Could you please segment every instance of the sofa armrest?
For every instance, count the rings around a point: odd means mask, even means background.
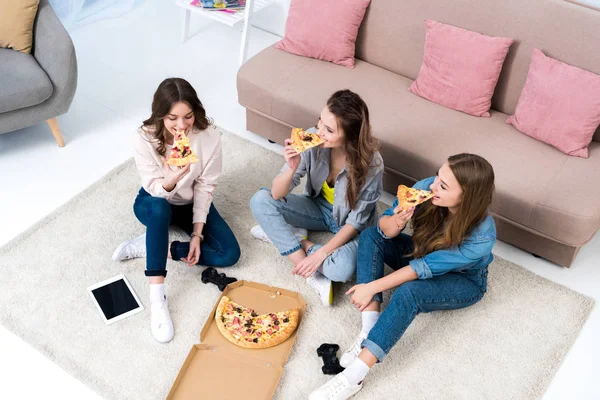
[[[77,64],[74,46],[70,36],[58,18],[47,0],[40,0],[39,6],[34,25],[33,49],[32,54],[42,69],[46,72],[54,87],[54,91],[51,98],[51,104],[56,110],[58,115],[65,113],[68,109],[74,95],[77,83]]]

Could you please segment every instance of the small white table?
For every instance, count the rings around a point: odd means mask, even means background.
[[[248,32],[251,22],[252,14],[257,11],[261,10],[272,2],[272,0],[246,0],[246,5],[245,9],[234,14],[218,11],[207,11],[198,6],[190,5],[191,0],[175,0],[176,5],[183,8],[182,43],[188,39],[190,17],[192,13],[206,17],[233,27],[243,22],[243,25],[240,52],[240,64],[245,63],[247,56],[247,46],[249,37]]]

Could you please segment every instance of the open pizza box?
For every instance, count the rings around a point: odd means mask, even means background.
[[[274,347],[263,349],[245,349],[230,342],[220,333],[214,318],[217,306],[224,295],[228,296],[232,301],[253,309],[259,314],[281,311],[296,308],[300,310],[299,327],[307,304],[299,293],[258,283],[241,280],[228,285],[216,302],[200,334],[200,343],[193,346],[180,371],[168,395],[166,400],[219,400],[223,399],[266,400],[271,399],[280,379],[286,361],[295,342],[298,329],[284,342]]]

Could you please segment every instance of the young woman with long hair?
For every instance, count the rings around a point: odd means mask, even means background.
[[[291,139],[286,139],[284,153],[286,164],[273,181],[271,190],[261,188],[250,201],[251,210],[259,224],[251,230],[255,237],[273,243],[282,256],[287,256],[294,266],[292,273],[305,277],[318,292],[324,305],[331,305],[333,297],[332,281],[344,282],[349,280],[355,273],[359,233],[376,222],[377,218],[376,206],[382,192],[383,162],[371,132],[368,108],[359,95],[349,90],[340,90],[331,96],[322,110],[315,132],[324,140],[324,144],[298,154],[291,145]],[[329,231],[335,234],[325,245],[315,244],[306,239],[306,230]],[[303,176],[307,177],[304,195],[290,194],[291,190],[296,187]]]
[[[488,266],[493,260],[492,250],[496,239],[495,223],[489,211],[494,190],[494,173],[491,165],[483,158],[469,153],[451,156],[439,170],[437,176],[417,182],[414,188],[433,191],[434,198],[414,209],[403,210],[398,207],[398,199],[383,215],[375,226],[361,232],[358,252],[357,283],[346,294],[352,294],[351,302],[362,314],[362,329],[354,343],[340,358],[340,364],[346,369],[311,394],[308,400],[345,400],[359,391],[370,368],[383,359],[401,337],[417,314],[441,310],[452,310],[468,307],[480,301],[486,291]],[[381,314],[382,291],[396,288],[387,307]],[[412,236],[401,233],[412,216],[414,232]],[[384,263],[396,271],[384,277]]]
[[[198,264],[207,266],[226,267],[235,264],[240,256],[240,248],[232,231],[220,215],[212,202],[212,194],[222,170],[222,152],[220,135],[211,122],[193,87],[186,80],[179,78],[168,78],[160,84],[154,95],[151,115],[137,131],[134,141],[134,157],[142,184],[133,206],[134,212],[139,221],[146,226],[146,233],[133,240],[122,243],[114,252],[113,259],[117,261],[139,257],[146,257],[146,275],[150,278],[151,330],[155,340],[166,343],[172,339],[174,331],[168,308],[164,284],[167,273],[166,268],[167,257],[185,262],[191,267]],[[167,163],[174,141],[175,131],[184,131],[189,140],[190,146],[197,156],[198,162],[179,167],[171,167]],[[170,224],[177,225],[191,236],[190,242],[168,241]]]

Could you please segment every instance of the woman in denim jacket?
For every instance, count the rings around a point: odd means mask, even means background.
[[[480,156],[469,154],[452,155],[439,170],[437,176],[417,182],[414,188],[433,191],[434,196],[431,201],[409,210],[400,209],[397,198],[391,208],[385,211],[377,225],[362,232],[358,251],[357,284],[346,293],[352,295],[351,301],[362,314],[362,329],[353,345],[341,356],[340,364],[347,368],[311,394],[309,400],[328,399],[342,400],[350,397],[361,389],[363,380],[372,366],[383,359],[404,333],[417,314],[439,310],[450,310],[468,307],[482,299],[487,287],[487,268],[493,259],[492,251],[496,238],[495,224],[489,210],[494,189],[494,173],[491,165]],[[380,315],[382,291],[397,287],[388,305]],[[402,232],[414,212],[412,237]],[[396,271],[384,277],[384,263]]]
[[[358,234],[366,228],[375,224],[377,220],[376,206],[382,192],[383,162],[371,133],[368,108],[359,96],[349,90],[342,90],[333,94],[321,112],[316,131],[325,142],[322,146],[312,148],[299,154],[291,147],[291,139],[286,139],[284,153],[286,163],[279,174],[273,181],[271,190],[261,189],[251,198],[250,207],[259,225],[251,229],[254,237],[273,243],[282,256],[287,256],[294,266],[292,273],[305,277],[318,292],[324,305],[331,305],[333,297],[332,281],[346,282],[354,275],[358,245]],[[306,229],[318,231],[329,231],[336,234],[325,245],[315,244],[306,239]],[[307,177],[304,195],[289,194],[305,175]]]

